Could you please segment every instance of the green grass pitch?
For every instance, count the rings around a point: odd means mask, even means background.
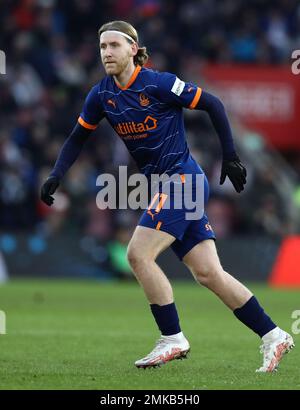
[[[136,283],[70,281],[14,280],[0,287],[0,309],[6,313],[6,335],[0,335],[0,389],[158,389],[299,389],[300,335],[293,335],[297,347],[282,360],[279,372],[272,374],[256,374],[254,370],[262,364],[259,352],[260,339],[237,320],[231,312],[210,292],[195,283],[173,282],[175,296],[183,330],[191,343],[191,351],[187,360],[176,360],[156,369],[135,369],[134,361],[148,353],[152,349],[159,334],[142,291]],[[293,321],[290,314],[299,308],[300,292],[269,289],[264,286],[250,286],[266,310],[281,327],[290,332]]]

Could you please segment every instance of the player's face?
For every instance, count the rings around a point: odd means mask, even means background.
[[[125,70],[134,54],[134,47],[121,35],[114,33],[105,32],[101,34],[100,41],[100,47],[101,59],[105,70],[108,75],[114,75],[118,76],[120,74]]]

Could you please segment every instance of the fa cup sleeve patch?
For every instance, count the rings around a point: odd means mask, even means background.
[[[184,82],[177,77],[172,87],[171,91],[178,96],[180,96],[183,91],[185,86],[185,82]]]

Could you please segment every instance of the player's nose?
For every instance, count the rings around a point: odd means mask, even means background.
[[[104,55],[105,58],[113,56],[112,55],[112,49],[109,47],[107,47],[104,51],[103,55]]]

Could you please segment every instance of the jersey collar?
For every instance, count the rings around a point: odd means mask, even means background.
[[[115,82],[119,89],[120,88],[121,90],[125,90],[127,89],[133,84],[142,68],[140,65],[137,65],[133,73],[128,82],[124,87],[122,86],[114,79]]]

